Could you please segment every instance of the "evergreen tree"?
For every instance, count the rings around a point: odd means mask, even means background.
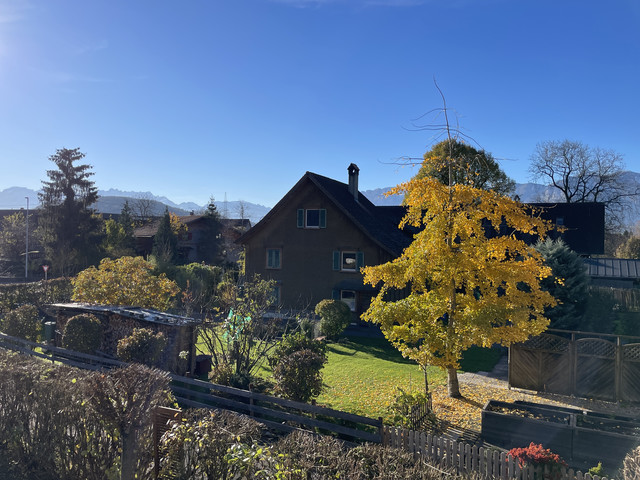
[[[206,263],[210,265],[217,265],[221,263],[223,258],[222,225],[221,217],[214,202],[214,198],[211,197],[204,215],[205,226],[203,235],[205,240],[200,243],[199,250],[199,257]]]
[[[42,181],[42,190],[38,195],[42,211],[39,222],[38,235],[43,245],[47,259],[51,263],[53,272],[65,276],[72,275],[81,269],[98,262],[100,255],[100,221],[91,207],[98,199],[97,189],[90,179],[93,173],[89,164],[77,164],[86,156],[77,149],[64,149],[59,149],[48,159],[55,163],[57,169],[47,171],[48,181]]]
[[[545,315],[550,321],[550,328],[570,330],[579,330],[586,308],[590,279],[586,272],[584,264],[578,254],[569,248],[561,239],[554,240],[548,239],[537,243],[535,248],[543,257],[547,266],[552,269],[552,276],[546,278],[541,281],[541,286],[555,297],[558,303],[554,306],[545,308]]]
[[[160,222],[158,229],[154,238],[152,253],[160,264],[175,264],[178,257],[178,253],[177,249],[178,239],[172,227],[171,220],[171,215],[166,208],[164,215]]]

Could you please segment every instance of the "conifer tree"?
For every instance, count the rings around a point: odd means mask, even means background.
[[[544,289],[553,295],[558,303],[554,306],[545,308],[545,315],[550,319],[550,328],[570,330],[580,329],[580,324],[586,309],[590,279],[586,272],[584,264],[578,254],[572,250],[560,239],[553,240],[549,238],[536,244],[536,249],[543,257],[547,266],[552,269],[552,275],[542,280],[541,284]]]
[[[72,149],[61,148],[48,158],[56,165],[57,169],[47,171],[48,181],[42,181],[42,190],[38,195],[41,205],[41,212],[37,234],[43,244],[46,256],[55,274],[67,276],[74,274],[79,270],[99,261],[100,253],[100,221],[92,208],[98,197],[97,189],[90,177],[94,175],[89,164],[78,164],[85,156],[78,148]]]

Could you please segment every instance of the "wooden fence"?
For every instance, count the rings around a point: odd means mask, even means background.
[[[512,345],[509,351],[509,386],[513,387],[559,394],[601,399],[614,402],[640,402],[640,338],[557,330],[549,330],[548,332],[532,338],[523,343]]]
[[[432,464],[459,474],[466,474],[477,473],[484,477],[502,480],[531,480],[543,478],[552,478],[556,480],[607,480],[602,477],[594,476],[567,468],[561,468],[558,474],[552,475],[548,468],[530,466],[521,468],[517,461],[510,457],[506,451],[494,448],[487,448],[462,442],[458,442],[426,433],[385,426],[383,430],[383,445],[401,449],[410,453],[424,457]]]
[[[375,419],[305,403],[298,402],[176,375],[170,374],[172,391],[180,406],[195,408],[216,408],[229,410],[250,416],[272,429],[284,432],[290,432],[297,429],[305,429],[335,435],[350,442],[367,442],[382,443],[382,418]],[[0,333],[0,347],[49,360],[59,362],[83,369],[100,370],[128,365],[118,360],[95,356],[12,337]]]

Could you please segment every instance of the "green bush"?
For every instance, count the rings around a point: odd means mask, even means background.
[[[145,328],[134,328],[133,332],[130,336],[120,339],[117,344],[117,356],[123,361],[128,362],[139,363],[153,366],[157,365],[163,351],[167,344],[166,336],[161,332],[154,334],[152,330]]]
[[[12,336],[17,337],[36,342],[40,336],[41,324],[36,306],[30,305],[24,305],[8,312],[0,322],[0,329],[6,334]]]
[[[5,312],[26,304],[40,306],[44,304],[57,303],[65,303],[71,301],[72,287],[70,280],[65,278],[60,278],[51,280],[27,283],[0,285],[0,313]]]
[[[273,371],[273,375],[276,385],[276,392],[287,398],[297,401],[306,402],[321,393],[323,386],[321,370],[327,361],[327,357],[325,351],[326,347],[323,342],[311,339],[300,331],[290,335],[286,335],[277,346],[269,359],[269,363]]]
[[[319,302],[315,308],[315,313],[321,317],[320,328],[321,333],[331,338],[338,337],[350,323],[352,319],[351,311],[348,305],[342,301],[325,299]]]
[[[102,340],[102,324],[95,316],[87,314],[81,314],[70,318],[65,326],[62,341],[63,347],[83,353],[91,354],[100,348]]]

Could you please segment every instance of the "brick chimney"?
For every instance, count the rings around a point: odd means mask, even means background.
[[[356,201],[358,201],[358,182],[359,170],[358,166],[353,163],[351,163],[348,168],[348,175],[349,173],[348,180],[349,178],[348,185],[348,190],[353,196]]]

